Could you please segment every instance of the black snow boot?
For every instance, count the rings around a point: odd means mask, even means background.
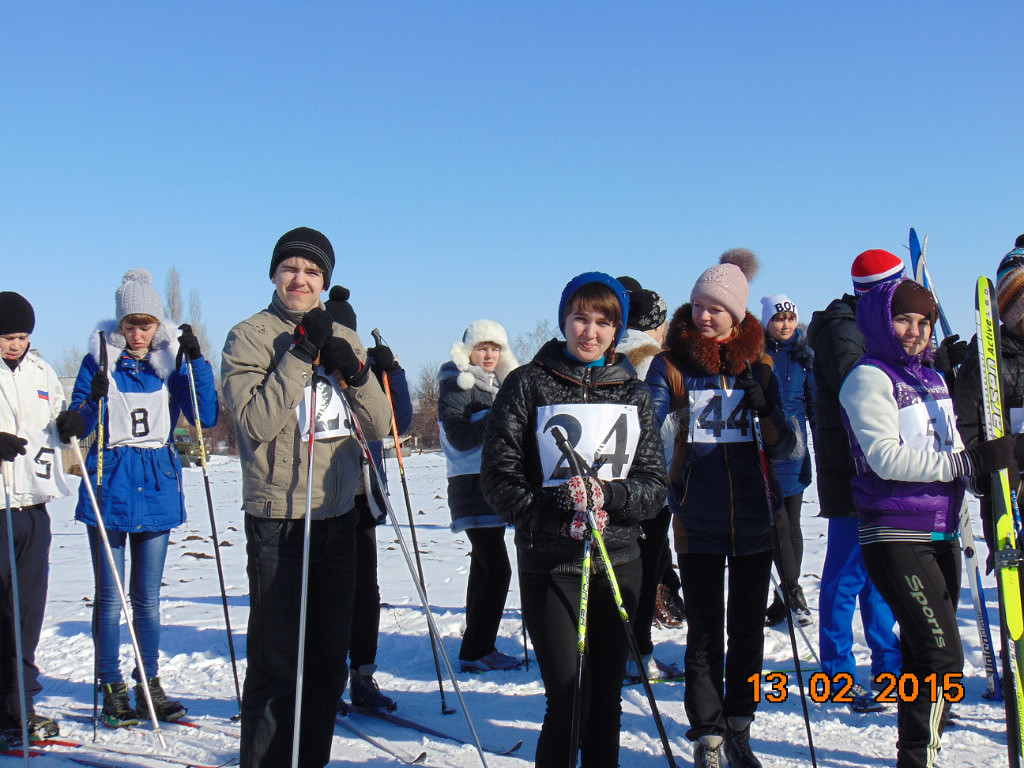
[[[115,728],[133,726],[139,724],[139,713],[131,707],[128,692],[124,682],[101,684],[101,690],[103,698],[103,705],[101,715],[101,720],[106,727]]]
[[[750,745],[750,728],[753,718],[749,717],[731,717],[727,719],[728,726],[724,742],[725,754],[728,759],[731,768],[762,768],[762,764],[754,754]]]
[[[148,679],[148,686],[151,699],[152,698],[156,719],[160,721],[173,722],[180,719],[186,714],[187,710],[180,702],[171,700],[167,696],[164,691],[159,677],[154,677]],[[141,684],[136,684],[134,688],[138,713],[142,718],[150,718],[149,709],[144,690]]]
[[[367,664],[355,669],[350,670],[350,696],[353,707],[393,711],[397,709],[397,703],[391,698],[382,693],[373,676],[377,668],[376,664]]]

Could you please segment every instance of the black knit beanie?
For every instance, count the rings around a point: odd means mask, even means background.
[[[356,313],[348,301],[350,294],[350,290],[342,286],[337,285],[331,288],[328,300],[323,305],[335,321],[353,331],[357,331],[357,324]]]
[[[0,293],[0,335],[23,333],[31,334],[34,329],[35,318],[32,306],[26,299],[16,292],[5,291]]]
[[[1024,247],[1024,234],[1020,234],[1016,239],[1014,248],[1020,248]]]
[[[304,258],[314,263],[322,269],[324,274],[324,286],[329,286],[335,262],[335,255],[331,244],[327,237],[318,231],[307,227],[299,227],[288,232],[279,239],[274,249],[270,266],[270,277],[273,279],[276,270],[281,261],[293,256]]]

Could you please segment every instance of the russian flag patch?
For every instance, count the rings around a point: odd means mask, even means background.
[[[44,400],[49,401],[49,396],[47,391],[41,390],[37,390],[37,394],[40,399]]]

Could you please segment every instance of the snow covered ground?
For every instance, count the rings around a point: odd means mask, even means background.
[[[189,717],[220,730],[165,726],[166,749],[158,744],[148,726],[118,731],[100,729],[98,743],[140,751],[168,753],[208,764],[225,763],[237,756],[237,727],[227,719],[237,711],[201,469],[185,469],[189,522],[173,532],[164,577],[160,674],[169,693],[189,706]],[[50,504],[53,527],[49,598],[43,636],[37,653],[45,687],[36,708],[59,719],[63,736],[90,741],[93,667],[89,604],[93,590],[84,526],[73,521],[74,497]],[[399,703],[399,713],[469,738],[463,712],[442,716],[425,615],[392,528],[379,528],[382,611],[377,680]],[[407,476],[431,605],[449,656],[456,660],[463,624],[469,541],[449,531],[444,460],[440,453],[427,453],[406,459]],[[521,739],[524,746],[510,756],[486,755],[487,764],[495,767],[531,765],[544,708],[543,688],[532,652],[529,669],[480,675],[458,673],[458,682],[484,745],[507,746]],[[948,768],[1006,765],[1003,706],[982,699],[986,679],[966,583],[959,615],[966,648],[965,699],[954,708],[955,724],[945,734],[939,764]],[[887,766],[895,763],[895,706],[879,714],[853,714],[844,704],[811,704],[810,711],[819,766]],[[240,494],[240,471],[237,459],[213,457],[210,473],[240,674],[244,676],[248,601]],[[790,675],[790,693],[783,703],[762,703],[752,732],[754,748],[766,766],[811,765],[794,675]],[[667,764],[641,686],[624,689],[621,766],[634,768]],[[359,723],[365,730],[397,742],[412,753],[427,751],[426,765],[463,767],[482,764],[476,749],[363,718]],[[825,521],[819,519],[814,487],[808,489],[803,515],[806,546],[802,583],[814,615],[825,548]],[[680,682],[653,686],[679,766],[692,764]],[[330,765],[391,766],[395,759],[337,728]],[[497,647],[503,652],[523,656],[519,590],[514,579]],[[793,665],[787,632],[766,629],[766,669],[792,670]],[[654,630],[658,657],[682,664],[686,630]],[[408,520],[396,466],[391,466],[392,499],[400,521]],[[868,675],[868,655],[858,624],[856,649],[862,675]],[[126,676],[133,662],[128,632],[123,630],[121,655]],[[126,765],[167,766],[167,762],[109,755]],[[992,622],[997,620],[994,581],[985,580]],[[65,765],[65,759],[46,756],[33,760],[34,767]],[[445,677],[447,703],[458,706],[450,681]],[[310,617],[310,632],[317,632],[316,616]],[[0,766],[15,765],[14,758],[5,757]],[[401,523],[402,533],[409,540],[407,523]],[[816,646],[816,627],[809,634]]]

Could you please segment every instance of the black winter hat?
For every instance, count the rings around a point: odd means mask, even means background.
[[[314,263],[324,271],[324,286],[329,286],[335,262],[335,256],[333,248],[327,237],[315,229],[304,227],[299,227],[284,234],[278,241],[274,249],[270,266],[270,277],[273,278],[276,270],[281,261],[294,256],[304,258]]]
[[[628,292],[633,293],[642,290],[642,287],[639,281],[630,276],[620,276],[616,278],[619,282]]]
[[[10,291],[0,292],[0,335],[19,333],[31,334],[34,329],[35,318],[33,309],[30,303],[18,293]]]
[[[663,298],[654,291],[647,289],[641,289],[630,292],[630,307],[628,321],[628,328],[644,331],[657,329],[664,323],[667,317],[667,307]]]
[[[1020,248],[1024,247],[1024,234],[1020,234],[1016,239],[1014,248]]]
[[[357,324],[356,313],[348,301],[350,294],[350,290],[342,286],[336,285],[330,289],[329,300],[323,305],[335,321],[353,331],[357,331]]]

